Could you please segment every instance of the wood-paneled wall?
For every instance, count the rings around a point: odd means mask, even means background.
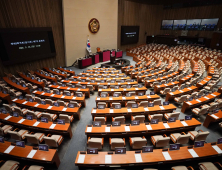
[[[222,27],[222,15],[221,8],[222,10],[222,5],[203,6],[197,7],[184,8],[172,9],[166,9],[164,10],[162,5],[152,5],[134,2],[126,0],[119,0],[118,5],[118,48],[124,50],[127,48],[133,47],[146,42],[145,32],[147,32],[147,36],[154,35],[160,35],[167,34],[171,35],[180,36],[182,31],[165,30],[161,30],[161,21],[165,19],[181,19],[216,18],[220,18],[218,24],[218,28]],[[136,44],[126,45],[122,46],[121,43],[121,25],[140,25],[139,42]],[[188,36],[193,36],[197,35],[201,37],[211,38],[214,31],[188,31]]]
[[[4,72],[15,74],[17,70],[20,71],[25,71],[28,69],[34,70],[38,68],[41,68],[45,66],[52,67],[63,66],[65,65],[64,42],[63,26],[62,7],[62,0],[0,0],[0,28],[10,28],[43,27],[52,27],[53,32],[56,51],[56,57],[40,60],[30,62],[26,63],[9,66],[5,66],[0,62],[0,76],[4,76]]]

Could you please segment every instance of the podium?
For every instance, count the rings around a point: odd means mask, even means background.
[[[108,50],[106,50],[102,52],[99,52],[99,62],[103,62],[111,60],[110,59],[110,51]]]
[[[88,66],[92,65],[92,57],[88,57],[90,58],[79,59],[78,62],[78,67],[81,69]]]

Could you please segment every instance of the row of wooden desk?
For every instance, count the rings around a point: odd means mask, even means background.
[[[154,90],[155,93],[159,93],[160,91],[165,89],[166,88],[172,88],[174,86],[179,85],[179,82],[177,81],[173,82],[172,82],[165,84],[159,85],[155,85]]]
[[[38,86],[39,87],[44,88],[45,86],[44,82],[42,81],[40,82],[35,79],[34,80],[30,77],[28,77],[25,75],[21,73],[19,73],[19,76],[25,80],[26,81],[30,83]]]
[[[152,73],[148,75],[137,76],[137,82],[142,82],[143,79],[151,77],[155,75],[161,74],[165,72],[165,70],[160,70],[160,71]],[[152,69],[153,68],[149,69],[152,70]]]
[[[0,91],[0,99],[7,100],[8,103],[11,104],[12,104],[11,98],[9,94],[5,94]]]
[[[214,122],[222,121],[222,112],[220,109],[219,112],[214,114],[209,114],[207,115],[203,124],[203,127],[204,125],[207,129],[209,125]]]
[[[194,75],[195,74],[190,74],[185,77],[179,80],[179,83],[180,85],[187,81],[189,81]]]
[[[208,76],[206,77],[201,81],[196,84],[196,85],[198,88],[199,89],[206,85],[212,78],[212,76]]]
[[[63,72],[66,72],[71,75],[75,75],[75,71],[68,70],[60,67],[57,68],[57,69]]]
[[[65,74],[58,73],[55,71],[53,71],[46,67],[43,68],[43,69],[48,72],[53,74],[54,75],[58,75],[58,76],[63,78],[63,79],[67,78],[67,75]]]
[[[102,80],[114,80],[112,79],[117,80],[127,80],[132,78],[129,77],[121,77],[115,78],[117,77],[111,78],[98,78],[92,77],[94,78],[88,77],[84,77],[76,76],[72,76],[72,78],[79,79],[77,78],[82,79],[95,80],[101,81]]]
[[[115,92],[120,92],[125,95],[127,92],[135,91],[137,95],[139,91],[140,92],[144,92],[144,95],[146,93],[147,89],[146,87],[136,88],[130,87],[132,88],[125,88],[111,89],[112,88],[104,89],[98,89],[98,94],[100,97],[101,92],[106,92],[112,94]]]
[[[46,76],[45,74],[41,74],[41,73],[37,71],[33,73],[41,78],[48,80],[48,81],[57,83],[57,79],[54,77]]]
[[[163,164],[163,166],[166,164],[171,163],[182,162],[186,161],[187,163],[185,164],[188,164],[187,160],[188,161],[198,160],[210,158],[216,156],[221,156],[222,150],[222,144],[211,145],[211,143],[207,143],[203,145],[205,146],[204,147],[194,148],[190,148],[190,149],[186,146],[180,147],[180,150],[168,151],[164,151],[161,149],[154,149],[153,152],[149,153],[135,153],[135,151],[126,151],[126,154],[110,154],[107,152],[98,152],[98,154],[83,154],[79,151],[76,156],[75,165],[79,167],[114,167],[122,167],[139,166],[146,165],[146,166],[158,164]],[[170,157],[165,157],[166,153]]]

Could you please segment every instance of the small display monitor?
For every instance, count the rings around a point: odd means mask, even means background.
[[[150,92],[150,95],[155,95],[155,92]]]
[[[102,95],[101,93],[101,97],[107,97],[107,95],[103,93]]]
[[[116,104],[114,108],[117,109],[121,109],[121,105],[120,104]]]
[[[189,97],[189,101],[192,101],[193,99],[193,97]]]
[[[18,97],[21,101],[23,98],[22,94],[21,96]]]
[[[13,116],[15,117],[19,117],[19,116],[18,112],[13,112]]]
[[[3,92],[4,94],[8,94],[7,93],[4,89]]]
[[[158,124],[159,120],[160,119],[151,119],[151,124]]]
[[[72,88],[75,88],[75,85],[71,85]]]
[[[4,143],[4,137],[0,136],[0,143]]]
[[[118,74],[117,76],[116,74],[115,78],[119,78]]]
[[[126,97],[131,97],[131,93],[126,93]]]
[[[179,150],[180,148],[180,144],[178,143],[174,144],[170,144],[170,150]]]
[[[85,75],[82,75],[82,77],[85,77]]]
[[[69,103],[68,106],[70,108],[74,108],[74,104],[73,103]]]
[[[107,89],[108,87],[107,86],[103,86],[103,89]]]
[[[55,102],[52,104],[57,107],[59,107],[59,103]]]
[[[34,102],[33,98],[29,98],[29,102]]]
[[[176,121],[176,117],[170,117],[168,120],[168,122],[175,122]]]
[[[194,146],[195,147],[203,147],[205,142],[206,141],[195,141]]]
[[[66,125],[65,124],[65,119],[57,119],[57,123],[60,124]]]
[[[121,121],[113,121],[112,124],[112,126],[121,126]]]
[[[144,92],[138,92],[138,96],[143,96],[144,94]]]
[[[217,144],[222,144],[222,137],[217,140]]]
[[[109,82],[114,83],[115,83],[115,80],[112,80]]]
[[[20,85],[20,82],[15,83],[18,85]]]
[[[114,93],[113,96],[114,97],[119,97],[119,94],[118,93]]]
[[[47,72],[46,74],[45,72],[45,76],[48,76]]]
[[[81,93],[77,93],[77,97],[82,97],[84,95]]]
[[[132,80],[131,78],[130,82],[134,82],[133,78]]]
[[[41,122],[48,123],[48,118],[44,117],[41,117]]]
[[[62,83],[62,87],[65,87],[67,85],[63,84]]]
[[[138,104],[137,103],[133,103],[132,106],[132,108],[138,108]]]
[[[171,92],[175,92],[175,89],[171,89]]]
[[[99,82],[104,83],[105,83],[105,80],[102,80]]]
[[[38,78],[38,82],[41,82],[40,78],[39,80]]]
[[[214,113],[218,113],[219,111],[219,109],[215,109],[214,112]]]
[[[138,120],[133,120],[132,122],[131,120],[131,125],[134,126],[135,125],[139,125],[140,123],[140,121]]]
[[[98,109],[105,109],[105,105],[99,104],[98,105]]]
[[[99,74],[98,78],[102,78],[101,74],[100,76]]]
[[[127,85],[127,88],[131,88],[131,85]]]
[[[91,83],[95,83],[95,80],[91,80]]]
[[[142,149],[142,153],[146,153],[153,152],[153,146],[143,146]]]
[[[38,150],[46,151],[50,150],[49,149],[48,145],[44,144],[39,144],[38,148],[40,149]]]
[[[124,147],[116,147],[115,150],[115,154],[126,154],[126,148]]]
[[[93,121],[93,127],[101,127],[101,121]]]
[[[33,120],[33,116],[31,115],[27,115],[26,118],[28,120]]]
[[[46,101],[42,100],[41,103],[41,104],[46,105]]]
[[[34,80],[36,78],[33,77],[30,79]]]
[[[164,100],[163,105],[169,105],[169,101],[165,101]]]
[[[71,96],[71,93],[70,92],[66,92],[67,97],[68,96]]]
[[[120,80],[121,83],[124,83],[126,81],[124,80]]]
[[[54,78],[53,74],[52,76],[51,74],[51,78]]]
[[[15,145],[18,147],[25,147],[25,142],[23,141],[16,140]]]
[[[60,91],[56,91],[56,94],[59,95],[60,95]]]
[[[192,120],[192,115],[187,115],[186,117],[185,115],[185,120]]]
[[[0,111],[4,114],[6,114],[8,112],[4,109],[3,109]]]
[[[119,86],[114,86],[115,89],[119,89]]]
[[[154,107],[154,103],[148,103],[148,107]]]
[[[87,80],[83,79],[82,78],[81,82],[85,82]]]
[[[51,84],[56,85],[58,85],[54,82]]]
[[[39,90],[41,93],[42,89],[43,88],[38,88],[38,92]]]

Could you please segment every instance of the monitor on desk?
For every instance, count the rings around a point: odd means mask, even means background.
[[[193,99],[193,97],[189,97],[189,101],[192,101]]]
[[[74,108],[74,104],[73,103],[69,103],[68,106],[68,108]]]
[[[19,117],[19,116],[18,112],[13,112],[13,117]]]
[[[46,101],[41,101],[41,104],[46,105]]]
[[[4,109],[3,109],[0,111],[4,114],[7,114],[7,111]]]
[[[159,120],[160,119],[151,119],[151,124],[158,124]]]
[[[39,144],[38,149],[44,151],[48,151],[49,150],[49,146],[45,144]]]
[[[57,123],[60,124],[65,125],[65,119],[57,119]]]
[[[187,115],[186,117],[185,115],[185,120],[192,120],[192,115]]]
[[[98,109],[105,109],[105,105],[101,104],[98,104]]]
[[[21,95],[18,97],[21,101],[23,98],[23,96]]]
[[[87,80],[83,79],[82,78],[81,82],[85,82]]]
[[[66,96],[71,96],[71,93],[70,92],[66,92]]]
[[[169,105],[169,101],[164,101],[163,103],[163,107],[165,105]]]
[[[115,154],[126,154],[126,147],[116,147],[115,150]]]
[[[170,149],[168,150],[179,150],[180,148],[180,144],[178,143],[174,144],[170,144]]]
[[[59,106],[58,102],[54,102],[53,105],[57,107],[59,107]]]
[[[153,146],[143,146],[142,149],[142,153],[146,153],[153,152]]]
[[[95,83],[95,80],[91,80],[91,83]]]
[[[222,137],[217,140],[217,144],[222,144]]]
[[[119,97],[119,93],[115,93],[114,92],[113,97]]]
[[[138,92],[138,96],[143,96],[144,94],[144,92]]]
[[[48,118],[44,117],[41,117],[41,122],[48,123]]]
[[[206,141],[195,141],[194,146],[194,147],[198,148],[196,147],[203,147],[205,142]]]
[[[219,109],[215,109],[214,112],[214,113],[218,113],[219,111]]]
[[[43,88],[38,88],[38,92],[39,90],[41,93],[42,89]]]
[[[34,102],[33,98],[29,98],[29,102]]]
[[[138,108],[138,104],[137,103],[133,103],[132,106],[132,108]]]
[[[29,120],[33,120],[33,116],[31,115],[26,115],[26,119]]]
[[[131,93],[126,93],[126,97],[131,97]]]
[[[87,154],[98,154],[98,148],[87,148]]]
[[[150,95],[155,95],[155,92],[150,92]]]
[[[112,124],[112,126],[121,126],[121,121],[113,121]]]
[[[84,95],[81,93],[77,93],[77,97],[82,97]]]
[[[100,83],[105,83],[105,80],[101,80]]]
[[[4,137],[0,136],[0,143],[4,143]]]
[[[154,107],[154,103],[148,103],[148,107]]]
[[[168,120],[169,124],[171,122],[176,122],[176,117],[170,117]]]
[[[116,104],[114,108],[117,109],[121,109],[121,104]]]
[[[132,122],[131,120],[131,125],[134,126],[135,125],[139,125],[140,123],[140,121],[138,120],[133,120]]]
[[[93,127],[101,127],[101,121],[93,121]]]
[[[127,85],[126,89],[127,88],[131,88],[131,85]]]
[[[115,83],[115,80],[111,80],[111,83]]]
[[[24,149],[25,145],[25,142],[23,141],[16,140],[15,145],[19,147],[23,147]]]

